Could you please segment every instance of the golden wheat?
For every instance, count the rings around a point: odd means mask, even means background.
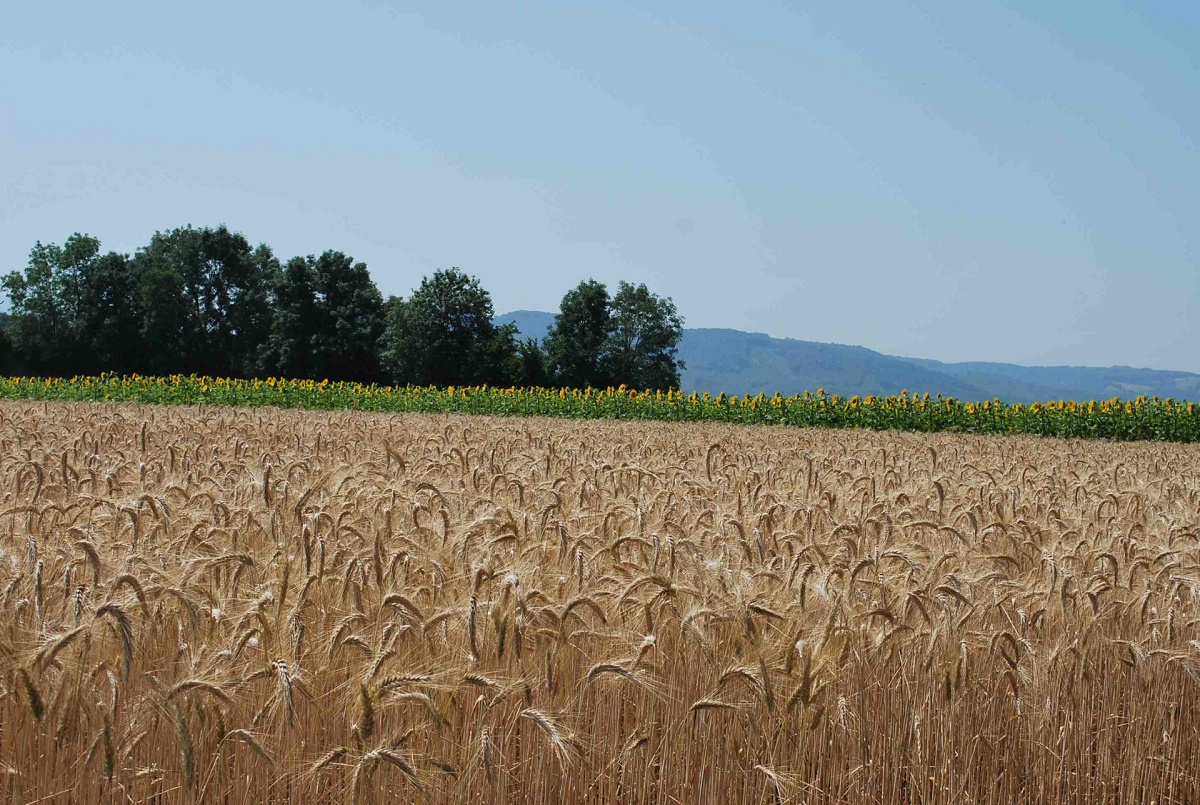
[[[634,802],[973,803],[1199,802],[1200,713],[1192,704],[1200,683],[1200,447],[713,426],[9,402],[0,407],[0,765],[0,791],[12,802]]]

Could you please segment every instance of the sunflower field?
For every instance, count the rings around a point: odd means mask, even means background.
[[[1193,402],[1142,396],[1129,399],[1004,404],[1000,399],[968,402],[926,393],[858,397],[827,394],[824,389],[793,395],[684,393],[676,390],[636,390],[622,386],[597,389],[396,386],[307,380],[218,378],[192,375],[148,376],[107,374],[66,378],[0,377],[0,398],[25,400],[122,401],[174,405],[204,405],[293,408],[571,418],[678,421],[987,434],[1025,434],[1051,437],[1200,442],[1200,413]]]

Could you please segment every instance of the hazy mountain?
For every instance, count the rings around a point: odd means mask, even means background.
[[[977,382],[976,378],[1016,379],[1058,389],[1055,399],[1074,399],[1078,400],[1107,399],[1115,396],[1125,399],[1142,395],[1194,400],[1200,398],[1200,375],[1186,372],[1117,366],[1102,368],[1065,366],[1049,367],[1029,367],[1011,364],[979,362],[947,363],[923,359],[899,358],[904,361],[929,369],[950,374],[970,382]]]
[[[738,394],[779,391],[785,395],[819,388],[842,395],[897,394],[903,389],[969,400],[1000,398],[1010,403],[1067,399],[1084,400],[1143,395],[1200,400],[1200,374],[1125,367],[1028,367],[1011,364],[975,362],[957,363],[885,355],[863,347],[776,338],[763,334],[727,329],[685,329],[679,352],[686,365],[682,378],[683,389]],[[497,323],[515,323],[523,336],[541,340],[553,323],[554,314],[540,311],[516,311],[496,317]]]
[[[681,381],[685,390],[720,391],[737,394],[778,391],[785,395],[819,388],[841,395],[890,395],[901,391],[938,393],[960,399],[984,399],[999,395],[1006,399],[1048,399],[1049,389],[1006,380],[1002,392],[991,393],[992,386],[930,369],[862,347],[774,338],[763,334],[726,329],[690,329],[685,331],[678,353],[687,365]]]
[[[540,343],[554,323],[555,314],[539,311],[519,310],[494,317],[493,322],[498,325],[512,323],[516,324],[522,338],[532,338]]]

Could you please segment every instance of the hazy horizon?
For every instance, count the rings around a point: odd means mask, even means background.
[[[563,293],[583,279],[642,282],[675,301],[689,328],[728,328],[802,340],[863,346],[888,355],[1043,366],[1126,366],[1200,372],[1200,148],[1199,5],[1125,8],[1115,3],[896,3],[864,13],[852,7],[794,9],[780,3],[738,9],[719,3],[451,5],[406,10],[383,3],[208,4],[200,9],[135,2],[112,8],[68,2],[14,6],[0,35],[0,68],[13,79],[0,86],[0,271],[21,270],[35,241],[60,243],[76,230],[97,236],[105,248],[131,253],[163,228],[225,224],[287,257],[338,249],[366,263],[383,293],[406,295],[427,273],[454,266],[479,277],[500,311],[556,310]]]
[[[1173,371],[1186,372],[1190,370],[1179,370],[1122,364],[1095,365],[1073,364],[1016,364],[1010,361],[967,361],[941,361],[945,363],[984,363],[1018,365],[1028,368],[1046,369],[1063,368],[1091,368],[1102,369],[1115,368],[1146,369],[1158,371]],[[742,330],[738,328],[715,326],[707,327],[693,326],[685,322],[684,326],[685,330],[707,330],[730,331],[785,340],[791,340],[845,347],[865,347],[859,344],[823,341],[821,339],[795,338],[788,336],[780,336],[760,330]],[[498,323],[502,323],[512,316],[520,314],[543,314],[553,316],[556,311],[548,311],[525,309],[513,309],[496,313],[494,320]],[[926,360],[934,360],[921,355],[904,355],[881,352],[886,357]]]

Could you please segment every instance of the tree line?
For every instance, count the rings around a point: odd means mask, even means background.
[[[683,365],[676,355],[684,324],[671,299],[651,293],[644,284],[621,282],[614,294],[603,284],[589,279],[566,293],[545,340],[520,339],[515,324],[496,326],[491,296],[476,279],[453,267],[425,277],[408,297],[383,297],[364,264],[335,249],[282,262],[266,244],[252,246],[245,236],[224,227],[182,227],[156,234],[133,255],[102,251],[98,238],[76,232],[61,245],[36,243],[24,270],[9,272],[0,282],[10,310],[0,316],[0,371],[7,375],[190,374],[244,378],[269,376],[420,385],[494,385],[587,387],[678,388]]]

